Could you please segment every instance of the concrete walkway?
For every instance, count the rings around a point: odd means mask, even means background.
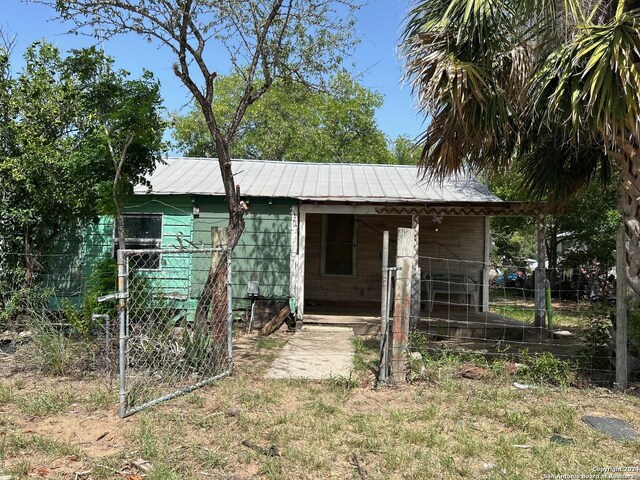
[[[339,376],[349,377],[352,371],[354,351],[353,342],[353,328],[342,327],[312,326],[308,325],[303,327],[301,331],[295,333],[284,347],[268,372],[265,378],[276,379],[291,378],[324,379]]]

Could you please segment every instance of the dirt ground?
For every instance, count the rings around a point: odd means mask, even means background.
[[[430,365],[428,378],[402,387],[375,388],[370,369],[376,352],[360,350],[360,366],[351,377],[319,382],[300,380],[265,381],[264,373],[291,334],[282,331],[267,339],[241,335],[234,344],[235,374],[214,384],[122,420],[117,415],[117,379],[91,374],[73,377],[47,377],[25,367],[26,359],[18,354],[0,356],[0,478],[90,479],[153,479],[346,478],[361,479],[412,478],[493,478],[524,479],[565,474],[588,474],[605,467],[640,468],[640,444],[636,442],[618,443],[587,427],[580,419],[583,415],[616,416],[640,428],[640,399],[632,392],[624,394],[601,388],[562,388],[547,386],[517,389],[510,378],[492,373],[477,381],[459,377],[455,365]],[[572,443],[560,445],[549,440],[556,433]]]

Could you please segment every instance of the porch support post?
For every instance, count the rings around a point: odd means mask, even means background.
[[[304,314],[304,290],[305,268],[306,231],[306,213],[302,210],[299,214],[298,223],[299,221],[298,230],[298,244],[297,267],[297,298],[296,296],[298,311],[298,316],[302,321]]]
[[[289,296],[295,298],[296,306],[298,305],[299,269],[298,261],[299,253],[298,245],[299,233],[299,207],[295,205],[291,207],[290,243],[290,280]]]
[[[484,216],[484,254],[482,274],[482,312],[489,312],[489,283],[490,261],[491,246],[490,225],[490,216]]]
[[[628,380],[628,353],[627,298],[628,285],[626,279],[625,232],[623,225],[618,232],[616,244],[616,307],[615,340],[616,370],[616,378],[615,387],[618,389],[626,389]]]
[[[544,215],[539,215],[537,223],[537,259],[538,265],[535,272],[535,326],[542,328],[545,326],[546,309],[545,296],[545,271],[546,257],[545,234],[545,222]]]
[[[406,354],[408,346],[409,326],[411,303],[411,287],[413,271],[414,251],[414,229],[399,228],[397,236],[396,280],[394,316],[393,320],[390,380],[394,383],[406,383]]]
[[[421,292],[421,273],[419,263],[419,225],[420,227],[419,215],[415,214],[412,217],[412,228],[414,233],[413,252],[413,266],[411,288],[411,302],[410,323],[412,327],[420,318]]]

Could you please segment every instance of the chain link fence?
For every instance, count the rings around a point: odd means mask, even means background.
[[[146,250],[120,250],[118,256],[118,300],[120,387],[120,416],[127,416],[145,408],[208,384],[230,373],[232,366],[231,321],[231,255],[226,249]]]

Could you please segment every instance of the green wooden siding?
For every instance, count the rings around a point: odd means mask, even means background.
[[[251,279],[259,282],[261,296],[288,297],[290,281],[291,210],[292,202],[279,200],[249,199],[250,210],[245,217],[245,230],[233,253],[232,266],[232,280],[234,307],[239,308],[247,304],[247,284]],[[207,246],[211,245],[211,227],[225,228],[228,224],[228,216],[226,204],[222,200],[201,197],[194,200],[200,206],[200,217],[194,219],[193,235],[195,244],[201,242]]]
[[[188,295],[189,311],[195,310],[195,304],[211,264],[210,254],[194,255],[190,256],[171,251],[171,247],[180,247],[179,234],[185,248],[211,245],[211,227],[227,228],[228,222],[227,208],[223,198],[182,196],[149,196],[135,196],[125,210],[129,213],[154,213],[163,215],[162,238],[162,247],[170,250],[162,255],[160,270],[139,271],[138,275],[149,280],[154,292],[169,296],[173,294]],[[232,280],[234,308],[242,308],[247,304],[246,293],[248,280],[259,281],[262,296],[289,297],[290,268],[291,212],[292,202],[280,200],[250,199],[250,209],[245,218],[246,224],[245,231],[233,253]],[[86,225],[81,234],[69,236],[56,251],[62,251],[66,255],[51,258],[51,281],[55,286],[57,292],[64,292],[64,296],[78,305],[82,300],[82,294],[86,290],[91,273],[100,259],[113,257],[113,242],[114,220],[109,216],[102,216],[97,222]],[[200,207],[200,217],[193,218],[193,205]]]

